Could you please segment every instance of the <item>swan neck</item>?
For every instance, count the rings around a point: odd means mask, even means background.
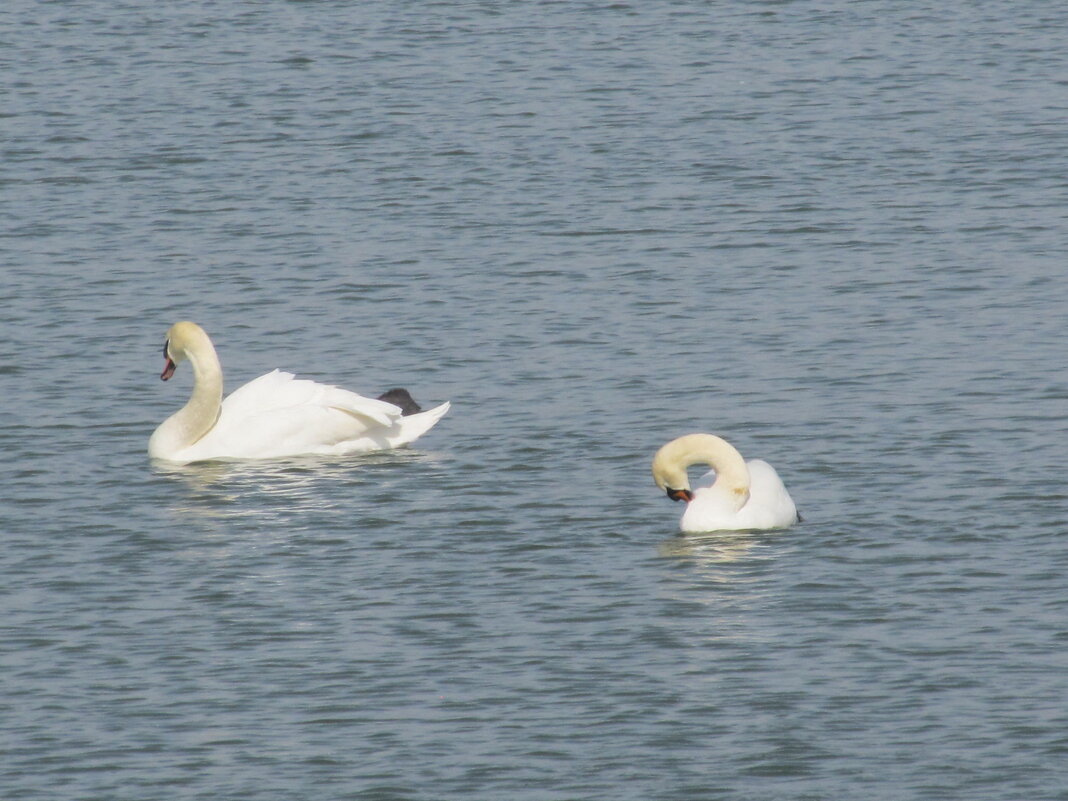
[[[194,388],[188,405],[196,405],[197,409],[202,411],[202,416],[210,420],[209,427],[214,424],[221,406],[223,391],[223,376],[220,364],[213,348],[210,353],[191,356],[190,360],[194,375]]]
[[[187,350],[186,355],[192,369],[194,381],[192,393],[186,405],[171,418],[180,443],[179,447],[186,447],[195,443],[210,431],[217,421],[221,408],[223,389],[223,376],[221,366],[214,348],[209,341],[199,343],[197,348]]]
[[[716,472],[716,478],[711,488],[723,491],[741,508],[749,498],[750,480],[748,468],[742,455],[729,443],[718,436],[707,434],[693,434],[675,440],[663,448],[654,463],[654,474],[658,470],[669,486],[681,489],[690,489],[686,469],[695,464],[706,464]]]

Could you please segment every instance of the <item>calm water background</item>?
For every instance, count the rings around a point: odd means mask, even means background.
[[[0,13],[1,177],[0,470],[0,796],[10,799],[969,799],[1068,799],[1068,515],[1062,469],[1068,424],[1064,337],[1068,295],[1068,11],[1053,3],[783,2],[646,3],[8,2]],[[232,388],[276,366],[371,394],[403,384],[426,406],[450,398],[454,411],[412,450],[341,461],[159,468],[144,453],[152,428],[184,402],[191,377],[161,384],[163,332],[177,319],[197,319],[214,335]],[[717,432],[778,467],[806,519],[791,531],[677,538],[679,509],[654,489],[647,464],[660,443],[693,429]]]

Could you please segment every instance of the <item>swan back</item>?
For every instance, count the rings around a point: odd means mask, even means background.
[[[712,531],[785,528],[797,522],[798,518],[795,506],[781,479],[773,467],[763,460],[755,459],[747,461],[751,482],[748,501],[739,508],[734,503],[731,497],[713,485],[697,488],[692,501],[688,503],[680,521],[680,528],[683,532],[692,533]]]

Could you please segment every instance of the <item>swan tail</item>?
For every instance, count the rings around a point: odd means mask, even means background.
[[[430,430],[449,410],[451,405],[448,401],[429,410],[405,416],[397,421],[398,432],[390,437],[390,444],[393,448],[409,444]]]

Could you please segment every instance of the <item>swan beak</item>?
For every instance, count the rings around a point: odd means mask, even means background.
[[[688,489],[675,489],[668,487],[666,491],[667,496],[673,501],[677,501],[682,500],[688,502],[693,501],[693,493]]]
[[[173,376],[176,369],[176,365],[174,361],[167,356],[165,367],[160,376],[161,380],[166,381],[170,379]]]

